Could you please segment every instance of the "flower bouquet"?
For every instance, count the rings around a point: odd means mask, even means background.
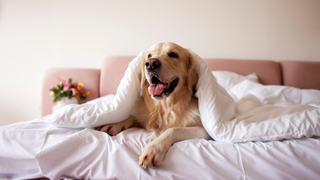
[[[69,99],[70,99],[73,97],[77,98],[80,101],[85,100],[86,98],[90,93],[90,91],[89,91],[85,93],[83,87],[83,83],[80,82],[76,83],[72,83],[72,79],[70,78],[68,79],[68,83],[65,79],[64,76],[60,76],[62,77],[58,78],[59,82],[58,81],[57,86],[50,89],[50,95],[54,97],[53,103],[54,102],[59,101],[63,98],[65,97]]]

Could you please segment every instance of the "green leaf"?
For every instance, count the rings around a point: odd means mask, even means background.
[[[57,101],[59,97],[57,96],[56,96],[53,101],[54,102],[56,102]]]
[[[55,92],[58,90],[55,88],[55,87],[51,89],[49,90]]]
[[[58,90],[54,88],[51,90],[55,93],[53,94],[58,94],[59,90]]]

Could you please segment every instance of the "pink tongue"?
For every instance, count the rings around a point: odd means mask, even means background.
[[[148,88],[149,94],[152,95],[160,95],[163,91],[165,89],[165,85],[161,83],[157,83],[159,84],[151,84]]]

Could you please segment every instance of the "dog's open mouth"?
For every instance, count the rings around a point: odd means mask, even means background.
[[[159,98],[163,96],[167,96],[171,94],[173,92],[177,85],[179,81],[179,78],[177,78],[168,83],[165,83],[160,80],[160,79],[155,76],[153,76],[151,80],[151,83],[148,89],[149,94],[155,97],[159,97]]]

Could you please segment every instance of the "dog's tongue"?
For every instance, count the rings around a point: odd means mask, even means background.
[[[165,84],[159,83],[155,84],[151,84],[148,88],[149,94],[152,95],[160,95],[163,91],[165,88]]]

